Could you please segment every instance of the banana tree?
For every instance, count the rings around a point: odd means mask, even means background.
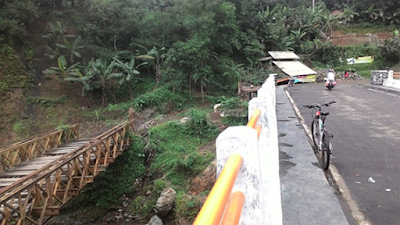
[[[238,81],[238,96],[242,95],[241,94],[241,87],[242,77],[245,73],[243,66],[243,64],[237,64],[233,61],[231,61],[224,66],[226,70],[225,71],[223,74],[223,75],[228,77],[228,79],[234,78],[235,79]]]
[[[132,84],[137,82],[138,77],[140,74],[139,67],[140,67],[149,63],[143,62],[138,65],[135,64],[135,58],[133,58],[128,62],[124,62],[116,58],[114,58],[114,65],[121,70],[122,70],[122,75],[119,80],[118,83],[120,85],[127,82],[129,83],[130,95],[131,100],[133,99],[132,88]]]
[[[339,18],[337,15],[333,15],[327,10],[323,12],[325,13],[321,13],[321,18],[320,23],[322,30],[322,32],[324,32],[328,33],[328,36],[331,37],[333,33],[333,30],[337,24]]]
[[[79,46],[79,42],[83,39],[81,38],[83,37],[79,36],[71,43],[65,36],[64,39],[64,44],[61,44],[57,43],[56,46],[61,48],[66,49],[70,51],[70,60],[72,64],[74,61],[74,55],[79,58],[81,57],[80,53],[77,51],[83,48],[85,47],[83,46]]]
[[[360,15],[356,12],[355,12],[353,8],[346,5],[343,7],[345,7],[342,15],[340,16],[346,21],[350,23],[352,21],[353,21],[356,16],[358,16]]]
[[[60,52],[58,47],[57,47],[54,49],[51,48],[51,47],[47,45],[45,46],[48,51],[50,52],[49,54],[47,53],[43,54],[47,56],[51,59],[53,59],[60,56]]]
[[[49,32],[48,34],[42,36],[42,37],[50,40],[55,42],[59,42],[64,35],[64,30],[65,28],[60,21],[56,21],[56,23],[54,24],[50,22],[49,22],[47,27]]]
[[[56,46],[53,48],[47,45],[45,45],[45,46],[49,53],[50,54],[47,53],[43,54],[47,56],[51,59],[58,58],[60,55],[60,48],[57,43],[61,41],[62,38],[66,38],[75,37],[74,35],[65,35],[65,28],[61,22],[57,20],[55,24],[54,24],[50,22],[48,24],[47,29],[49,33],[45,35],[41,36],[44,38],[50,41],[53,45],[54,42]]]
[[[300,27],[298,30],[291,30],[290,32],[291,40],[294,42],[295,46],[295,47],[299,48],[301,47],[301,42],[303,38],[306,34],[306,32],[302,31]],[[300,50],[302,49],[298,49]]]
[[[390,24],[396,24],[400,25],[400,9],[396,9],[398,10],[392,14],[391,17]]]
[[[278,44],[278,46],[277,46],[279,51],[294,51],[293,45],[294,47],[295,41],[293,40],[293,36],[285,36],[287,37],[283,37]]]
[[[107,96],[106,95],[107,91],[107,87],[111,87],[115,86],[116,83],[114,81],[115,78],[120,78],[124,75],[123,74],[119,72],[114,72],[115,64],[111,62],[111,63],[104,62],[100,59],[95,59],[97,60],[93,60],[89,63],[91,66],[90,72],[89,72],[91,77],[92,76],[94,80],[93,84],[95,88],[100,88],[102,92],[102,106],[105,107],[106,103]],[[113,89],[111,90],[115,103],[115,99]]]
[[[70,73],[68,77],[64,78],[65,81],[76,81],[82,83],[82,89],[81,96],[84,97],[85,97],[87,92],[94,90],[95,88],[92,83],[93,79],[93,73],[90,72],[91,68],[91,65],[89,64],[85,67],[87,68],[83,68],[83,74],[80,69],[76,68],[75,67],[71,73]]]
[[[375,21],[378,17],[378,15],[375,9],[374,10],[374,5],[370,6],[367,10],[364,11],[365,15],[367,15],[371,21]]]
[[[166,53],[162,53],[162,52],[166,52],[166,49],[167,48],[163,47],[158,50],[156,49],[158,48],[154,47],[149,51],[148,51],[146,55],[141,55],[137,56],[138,59],[142,59],[148,62],[148,64],[153,65],[157,84],[160,82],[161,78],[161,67],[167,55]]]
[[[201,92],[202,102],[204,102],[204,89],[211,80],[212,79],[210,79],[213,73],[211,67],[207,65],[205,65],[203,66],[195,69],[192,77],[194,81],[194,83],[199,83],[200,85]]]
[[[75,72],[75,70],[80,63],[76,63],[68,67],[67,64],[67,62],[64,56],[60,56],[57,61],[58,65],[57,67],[51,67],[42,72],[47,75],[57,75],[61,76],[61,80],[64,84],[65,88],[68,94],[66,83],[64,81],[66,80],[64,79],[68,77],[71,75],[73,76]]]

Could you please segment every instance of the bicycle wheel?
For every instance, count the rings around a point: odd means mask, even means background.
[[[322,139],[321,154],[322,168],[325,170],[327,170],[329,166],[330,160],[330,144],[329,135],[327,131],[325,131],[324,130]]]
[[[318,131],[319,127],[318,123],[319,123],[317,118],[316,118],[312,121],[311,128],[311,133],[314,146],[315,149],[318,149],[319,140],[319,136]]]

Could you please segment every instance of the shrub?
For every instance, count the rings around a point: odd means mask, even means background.
[[[183,108],[184,104],[187,101],[182,96],[175,94],[168,89],[164,87],[161,87],[150,93],[146,93],[137,97],[133,102],[133,106],[137,111],[141,111],[146,108],[151,107],[155,107],[159,112],[164,113],[174,110],[180,110]]]
[[[380,46],[380,50],[383,57],[389,62],[399,62],[400,58],[400,42],[394,39],[386,39],[383,46]]]
[[[24,123],[20,122],[18,122],[14,124],[13,129],[14,132],[17,133],[18,136],[23,136],[25,134],[26,130]]]
[[[186,194],[183,191],[179,191],[176,196],[175,203],[175,211],[178,217],[184,217],[188,219],[195,219],[202,206],[201,202],[194,198]]]
[[[196,110],[191,110],[190,115],[197,118],[190,122],[189,121],[185,124],[173,121],[162,124],[151,128],[149,134],[150,145],[153,151],[156,152],[154,159],[150,167],[150,173],[153,174],[154,178],[164,177],[176,188],[185,189],[189,179],[198,174],[208,166],[215,156],[213,153],[202,153],[198,152],[198,147],[206,143],[215,138],[219,131],[211,125],[205,117],[204,112]],[[203,129],[192,131],[188,131],[197,124]]]
[[[247,109],[248,107],[248,102],[242,100],[237,97],[234,97],[221,101],[221,109],[223,110],[240,109]]]
[[[231,98],[221,102],[221,112],[225,115],[221,120],[222,123],[229,126],[245,125],[247,122],[248,106],[248,102],[240,99],[236,97],[232,97],[234,98]]]
[[[54,106],[58,104],[62,104],[69,100],[71,98],[64,95],[61,96],[57,98],[36,97],[28,97],[27,99],[27,103],[30,104],[37,104],[45,106]]]
[[[33,23],[34,23],[36,19],[40,17],[40,13],[39,9],[34,2],[27,0],[21,0],[19,1],[10,1],[5,3],[0,9],[0,33],[3,35],[8,37],[10,42],[14,41],[18,44],[24,43],[28,34],[27,27]]]
[[[218,131],[213,123],[208,120],[208,114],[204,111],[203,111],[196,109],[190,109],[186,115],[190,118],[188,122],[185,123],[185,129],[188,134],[202,138],[206,138],[211,136],[215,136],[218,132]]]
[[[35,122],[36,124],[36,120],[33,118],[30,118],[26,119],[16,122],[13,127],[13,131],[20,137],[26,138],[25,137],[29,136],[29,132],[32,131],[30,130],[36,127]]]
[[[84,188],[79,196],[71,202],[71,205],[91,205],[93,204],[101,208],[106,208],[113,204],[117,203],[122,195],[133,191],[133,184],[136,179],[144,173],[145,169],[143,157],[139,157],[143,152],[144,143],[140,137],[133,137],[133,144],[118,157],[116,159],[113,163],[109,165],[105,171],[99,174],[98,178],[95,179],[93,183]]]
[[[222,123],[228,126],[235,126],[246,125],[248,121],[248,118],[246,117],[239,117],[229,116],[225,116],[227,117],[223,117],[221,120]]]

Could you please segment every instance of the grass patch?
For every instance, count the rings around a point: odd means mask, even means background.
[[[30,135],[30,131],[37,127],[35,118],[30,117],[27,119],[21,120],[16,122],[13,127],[13,131],[21,138],[25,138],[29,136]]]
[[[135,110],[140,111],[146,108],[152,107],[156,108],[159,112],[163,113],[170,112],[174,110],[181,110],[184,106],[187,107],[186,103],[186,99],[180,95],[174,93],[165,87],[161,87],[149,93],[146,93],[137,97],[132,103]]]
[[[171,91],[165,87],[161,87],[153,91],[143,94],[136,97],[133,101],[129,101],[117,104],[109,104],[106,110],[110,112],[125,112],[131,107],[132,107],[139,112],[147,108],[155,108],[158,112],[163,113],[167,113],[176,110],[181,110],[185,107],[188,107],[187,103],[188,99],[182,95],[176,94]]]
[[[396,29],[396,25],[387,25],[383,26],[378,24],[366,23],[362,23],[360,24],[352,24],[342,25],[337,28],[337,30],[345,34],[349,33],[362,34],[372,33],[385,32],[392,32]]]
[[[68,112],[64,111],[57,110],[57,109],[53,107],[50,107],[46,109],[46,120],[50,122],[52,127],[55,127],[60,125],[67,124],[68,118]]]
[[[190,220],[195,219],[197,215],[201,208],[202,204],[198,199],[186,194],[185,192],[181,191],[179,191],[176,196],[175,203],[175,211],[178,216],[183,217],[184,217]]]
[[[33,105],[33,104],[37,104],[43,106],[55,106],[59,104],[62,104],[66,102],[72,98],[63,95],[57,98],[36,97],[27,97],[27,103]]]
[[[82,117],[88,120],[97,121],[95,122],[106,120],[108,119],[107,115],[104,113],[103,113],[105,110],[101,108],[98,109],[86,110],[82,112]]]
[[[198,148],[202,145],[207,143],[216,137],[220,131],[209,121],[205,112],[195,109],[191,109],[188,113],[190,120],[184,124],[175,121],[171,121],[152,128],[149,130],[150,142],[150,149],[156,153],[154,160],[151,165],[150,172],[157,177],[165,177],[173,186],[179,190],[186,190],[186,186],[189,179],[197,175],[208,166],[215,157],[213,153],[202,153],[198,152]]]

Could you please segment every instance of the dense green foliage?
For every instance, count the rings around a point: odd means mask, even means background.
[[[176,215],[179,215],[191,218],[197,214],[200,206],[199,200],[193,199],[188,199],[186,194],[190,178],[194,177],[206,168],[215,157],[213,149],[207,149],[203,152],[199,152],[198,148],[216,137],[219,131],[208,119],[205,112],[195,109],[190,109],[187,114],[189,119],[186,123],[182,123],[175,121],[170,121],[151,128],[149,132],[149,142],[144,148],[146,157],[154,157],[147,175],[150,179],[149,183],[141,192],[140,196],[130,203],[128,207],[131,213],[137,214],[145,218],[151,215],[154,206],[162,190],[167,187],[173,187],[178,193],[176,197],[175,208]]]
[[[49,99],[51,98],[37,97],[28,97],[27,99],[27,103],[30,104],[36,104],[46,106],[53,106],[64,103],[65,102],[69,100],[69,99],[67,96],[63,95],[57,98]]]
[[[185,189],[187,184],[188,178],[195,176],[205,168],[210,163],[213,158],[213,154],[202,154],[197,151],[197,148],[202,145],[215,138],[218,133],[218,129],[205,119],[202,112],[190,112],[194,116],[185,124],[181,124],[178,122],[172,121],[153,128],[149,131],[150,139],[150,146],[151,150],[157,153],[151,166],[151,171],[154,175],[161,174],[165,174],[168,181],[181,189]],[[195,127],[194,132],[192,129],[194,124],[200,125]]]
[[[355,2],[341,0],[329,1],[317,1],[313,6],[311,1],[263,0],[242,1],[230,0],[209,0],[201,1],[187,0],[155,1],[151,2],[142,0],[104,1],[93,0],[79,1],[16,1],[9,0],[0,2],[0,40],[11,46],[24,43],[25,59],[32,64],[34,57],[47,56],[54,64],[49,66],[45,74],[58,74],[61,80],[76,81],[82,83],[82,95],[101,100],[102,105],[134,99],[138,95],[143,94],[135,91],[145,82],[153,81],[158,86],[164,86],[175,93],[200,93],[204,102],[206,94],[235,93],[237,81],[256,84],[263,80],[268,72],[262,69],[257,61],[270,50],[292,50],[300,54],[309,54],[312,58],[332,67],[341,67],[341,58],[348,56],[345,52],[337,53],[334,47],[322,43],[323,33],[328,34],[330,29],[338,27],[338,23],[371,22],[381,25],[385,24],[400,24],[400,12],[391,1],[379,1],[363,0]],[[398,55],[388,48],[375,49],[374,56],[379,55],[383,61],[397,59]],[[43,44],[42,48],[30,49],[28,43],[35,33]],[[29,32],[38,19],[47,21],[45,28]],[[146,101],[158,107],[159,100],[150,97]],[[136,107],[140,109],[150,105],[136,101]],[[341,10],[342,14],[329,14],[333,10]]]
[[[0,48],[0,99],[1,99],[7,96],[7,92],[13,89],[17,89],[19,88],[24,89],[30,86],[31,77],[27,73],[26,75],[26,70],[25,66],[21,63],[20,59],[17,57],[13,48],[9,46],[4,47]]]
[[[32,77],[27,74],[26,68],[21,61],[17,56],[14,49],[10,46],[0,47],[0,130],[8,124],[6,123],[13,123],[17,117],[13,111],[4,104],[8,101],[17,101],[14,99],[21,99],[31,85]],[[13,129],[19,134],[26,136],[27,134],[25,129],[23,123],[18,123]]]
[[[173,93],[169,90],[166,88],[159,88],[152,92],[146,93],[137,97],[133,102],[133,104],[134,108],[138,111],[140,111],[147,107],[156,107],[159,112],[163,113],[170,112],[174,110],[181,110],[184,106],[184,105],[187,100],[181,96]]]
[[[121,196],[126,193],[133,192],[133,187],[132,185],[136,179],[144,173],[145,168],[144,164],[143,151],[144,144],[141,138],[137,137],[133,137],[133,143],[128,150],[124,151],[122,155],[115,160],[106,170],[106,171],[99,174],[99,178],[95,180],[96,181],[83,189],[82,193],[86,193],[74,199],[72,205],[92,205],[96,204],[100,207],[107,207],[118,202]]]

